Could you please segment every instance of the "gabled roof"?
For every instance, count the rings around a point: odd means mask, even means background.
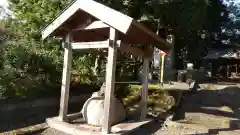
[[[159,36],[142,25],[136,21],[132,18],[117,11],[99,3],[92,0],[76,0],[61,13],[55,20],[42,30],[42,38],[44,39],[51,35],[62,37],[64,38],[67,33],[71,31],[84,30],[88,30],[85,28],[90,27],[87,33],[92,32],[92,28],[98,28],[94,26],[101,25],[101,29],[105,29],[109,26],[114,28],[120,32],[120,37],[124,38],[120,40],[126,40],[126,43],[133,44],[151,44],[156,45],[156,47],[167,52],[170,48],[172,46]],[[95,32],[99,37],[100,33]],[[107,34],[102,36],[108,36]],[[103,23],[96,22],[99,21]],[[105,34],[107,33],[102,33]],[[77,36],[79,35],[74,35]]]

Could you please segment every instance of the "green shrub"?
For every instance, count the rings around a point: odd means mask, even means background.
[[[63,53],[62,44],[59,40],[47,39],[43,41],[41,39],[41,29],[57,15],[66,5],[73,0],[49,1],[39,1],[35,2],[26,0],[20,2],[13,0],[9,1],[11,11],[13,12],[14,18],[9,18],[5,20],[0,20],[0,98],[21,97],[39,97],[60,93],[60,89],[62,76],[63,60]],[[85,83],[92,84],[96,81],[92,68],[94,64],[95,56],[87,56],[89,57],[83,56],[78,56],[74,57],[73,64],[74,67],[72,71],[73,72],[72,81],[75,83]],[[21,8],[24,4],[25,9]]]
[[[78,55],[74,56],[73,63],[72,74],[72,78],[74,82],[85,84],[96,84],[97,78],[96,74],[95,76],[94,74],[94,70],[93,68],[95,63],[95,59],[96,57],[89,54],[90,55],[86,55],[80,56]]]
[[[44,93],[51,93],[52,88],[56,88],[59,86],[61,78],[61,68],[62,66],[61,61],[57,62],[53,59],[55,58],[48,54],[52,53],[45,50],[40,49],[37,53],[30,49],[29,50],[29,46],[25,46],[20,43],[16,44],[11,44],[6,48],[4,50],[4,56],[3,68],[0,69],[0,92],[2,97],[12,97],[17,96],[21,97],[36,96],[40,96]]]
[[[49,44],[56,45],[56,43],[52,42],[48,42],[48,46],[51,48],[40,48],[42,45],[35,42],[30,42],[23,40],[18,41],[20,42],[12,42],[5,48],[2,56],[3,60],[3,66],[0,70],[0,96],[5,98],[14,97],[37,97],[48,96],[53,94],[60,93],[61,80],[62,78],[63,49],[49,46]],[[93,84],[96,82],[96,78],[93,74],[94,58],[95,57],[83,55],[85,56],[75,56],[73,61],[72,78],[72,83],[82,83]],[[33,49],[33,43],[35,47]]]

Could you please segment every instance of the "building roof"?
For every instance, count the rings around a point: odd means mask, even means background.
[[[65,38],[66,34],[73,31],[73,42],[98,41],[109,37],[109,28],[112,27],[119,31],[119,39],[128,44],[134,44],[153,45],[158,48],[162,50],[167,52],[172,46],[162,38],[154,33],[132,18],[128,16],[106,6],[92,0],[76,0],[72,3],[64,10],[48,25],[42,30],[42,38],[44,39],[51,35],[58,37]]]
[[[203,58],[208,59],[217,59],[221,58],[230,59],[240,59],[240,50],[239,50],[232,48],[226,48],[228,49],[224,49],[218,50],[220,49],[216,50],[218,49],[213,49],[209,50],[208,55]]]

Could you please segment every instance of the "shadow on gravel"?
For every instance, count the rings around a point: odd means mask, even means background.
[[[231,122],[230,120],[229,128],[215,129],[211,129],[209,130],[209,134],[219,134],[219,132],[226,131],[230,131],[239,130],[240,128],[240,120],[232,120]]]
[[[38,124],[45,123],[46,118],[53,117],[57,116],[58,114],[59,107],[58,106],[54,106],[52,107],[36,108],[26,109],[22,109],[14,112],[6,113],[1,113],[0,122],[0,133],[18,129],[20,128],[24,128],[30,126],[36,125]],[[83,103],[79,103],[77,104],[71,104],[69,107],[69,112],[76,112],[81,110],[81,105],[82,107]]]
[[[230,121],[230,123],[229,128],[214,129],[210,129],[209,128],[208,133],[193,134],[190,135],[217,135],[221,132],[226,131],[230,131],[239,130],[240,128],[240,120],[234,120]]]
[[[146,125],[135,131],[130,134],[131,135],[151,135],[156,132],[162,127],[162,123],[160,122],[155,121],[153,122],[152,122]]]
[[[240,118],[240,101],[239,103],[240,95],[240,88],[236,86],[229,86],[222,90],[202,90],[198,92],[194,95],[185,100],[184,104],[186,104],[186,105],[183,109],[183,111],[188,112],[197,112],[215,115],[217,116],[221,116],[235,118]]]
[[[185,117],[185,112],[192,112],[208,114],[218,116],[228,117],[231,118],[240,119],[240,101],[239,103],[240,97],[240,88],[236,86],[227,86],[227,87],[221,90],[203,90],[199,91],[193,95],[186,97],[182,103],[181,102],[182,106],[178,112],[179,113],[183,116]],[[210,129],[208,133],[192,134],[193,135],[202,135],[217,134],[222,131],[229,131],[240,130],[240,120],[231,120],[229,124],[229,128],[217,129]]]

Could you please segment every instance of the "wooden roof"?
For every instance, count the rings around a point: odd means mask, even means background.
[[[112,27],[120,32],[118,39],[119,39],[128,44],[134,44],[153,45],[158,48],[162,50],[167,52],[172,46],[162,38],[151,31],[132,18],[119,12],[99,3],[92,0],[76,0],[70,5],[58,16],[48,25],[42,30],[42,38],[44,39],[51,35],[58,37],[65,38],[66,34],[73,31],[73,42],[82,42],[99,41],[107,39],[109,36],[109,28]]]

